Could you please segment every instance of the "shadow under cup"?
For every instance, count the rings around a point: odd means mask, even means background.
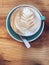
[[[14,11],[18,8],[23,6],[24,7],[25,6],[33,8],[37,11],[41,19],[41,25],[39,29],[34,35],[26,36],[25,35],[26,39],[30,42],[31,41],[33,41],[39,37],[42,33],[44,28],[44,24],[45,16],[41,16],[43,15],[39,12],[40,11],[33,6],[27,5],[19,5],[21,6],[17,6],[11,10],[7,17],[6,23],[6,27],[8,31],[8,32],[11,36],[13,38],[16,40],[20,41],[21,43],[22,41],[19,35],[21,34],[16,33],[12,28],[10,24],[11,20],[10,22],[10,19]],[[42,30],[42,31],[41,32],[41,30]]]

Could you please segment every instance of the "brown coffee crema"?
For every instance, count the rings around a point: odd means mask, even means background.
[[[21,35],[25,35],[33,33],[35,31],[37,31],[35,30],[39,27],[37,25],[39,24],[35,24],[40,21],[39,19],[30,7],[21,7],[17,9],[13,12],[13,13],[11,17],[11,21],[10,19],[12,29],[17,33]]]

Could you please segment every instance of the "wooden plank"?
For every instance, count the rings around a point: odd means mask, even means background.
[[[0,65],[39,65],[37,64],[45,65],[49,65],[49,61],[48,63],[49,59],[49,0],[36,0],[38,1],[34,0],[7,0],[9,1],[5,0],[0,0]],[[32,47],[29,49],[27,49],[23,43],[18,42],[11,38],[6,29],[6,19],[7,15],[13,7],[18,6],[16,5],[20,5],[21,4],[28,4],[33,5],[38,8],[41,12],[42,14],[46,16],[46,20],[45,27],[43,34],[35,41],[30,43]]]

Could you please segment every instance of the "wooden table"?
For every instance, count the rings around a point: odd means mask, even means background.
[[[49,0],[0,0],[0,65],[49,65]],[[6,29],[6,19],[7,15],[12,8],[20,4],[27,4],[34,5],[36,7],[40,10],[42,14],[46,16],[45,27],[43,34],[35,41],[30,43],[32,47],[28,49],[27,49],[23,43],[18,42],[11,38]]]

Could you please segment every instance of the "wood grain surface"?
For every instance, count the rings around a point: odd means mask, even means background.
[[[0,65],[49,65],[49,0],[0,0]],[[27,49],[23,43],[18,42],[11,38],[6,29],[6,19],[7,15],[13,7],[18,6],[16,5],[20,5],[21,4],[28,4],[33,5],[39,9],[40,10],[42,14],[46,16],[45,27],[43,34],[35,41],[30,43],[32,47],[28,49]]]

